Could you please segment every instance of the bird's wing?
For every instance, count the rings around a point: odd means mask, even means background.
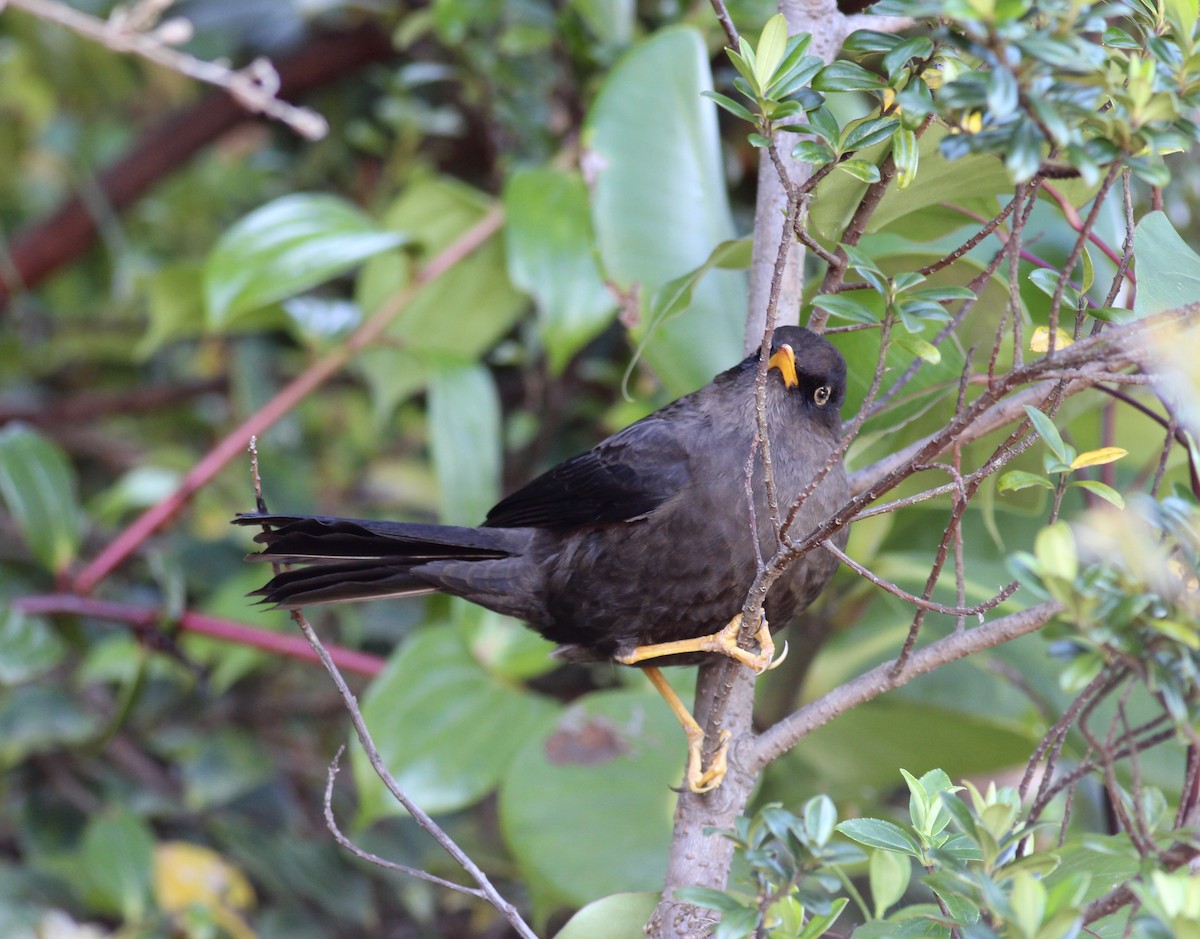
[[[653,511],[687,484],[689,477],[688,454],[685,444],[685,428],[678,416],[657,412],[608,438],[593,449],[561,463],[499,502],[489,513],[484,525],[490,527],[564,528],[629,521]]]

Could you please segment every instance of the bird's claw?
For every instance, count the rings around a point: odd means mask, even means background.
[[[719,632],[710,637],[713,643],[706,650],[720,652],[748,667],[757,674],[761,674],[778,666],[787,655],[786,642],[782,653],[776,660],[775,655],[776,648],[765,616],[761,618],[759,627],[755,635],[759,648],[758,652],[751,652],[740,645],[740,636],[743,618],[740,612]]]
[[[707,771],[702,769],[702,752],[704,738],[702,734],[689,740],[689,755],[686,779],[686,786],[691,792],[700,794],[714,790],[720,786],[727,772],[728,766],[727,758],[731,732],[723,728],[718,737],[718,748]]]
[[[789,647],[787,642],[785,639],[782,649],[777,657],[775,657],[765,669],[767,671],[773,670],[779,667],[787,657],[789,652]]]

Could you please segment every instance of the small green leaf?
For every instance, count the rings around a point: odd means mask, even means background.
[[[879,319],[873,311],[866,305],[843,294],[827,295],[822,294],[813,299],[813,305],[822,308],[832,315],[852,322],[873,325],[878,324]]]
[[[911,862],[907,857],[893,852],[877,850],[871,853],[868,871],[874,916],[880,918],[885,915],[888,909],[902,897],[911,879]]]
[[[63,572],[75,557],[82,534],[82,517],[77,498],[77,485],[74,471],[65,454],[56,443],[25,424],[13,423],[0,430],[0,493],[29,549],[41,565],[55,573]]]
[[[1031,874],[1026,872],[1020,872],[1014,877],[1010,900],[1018,925],[1024,936],[1036,936],[1043,922],[1045,914],[1046,892],[1042,883]]]
[[[704,90],[701,95],[712,100],[720,107],[733,114],[741,119],[751,123],[755,122],[754,116],[748,109],[738,102],[724,95],[714,91]]]
[[[892,136],[899,123],[898,119],[892,116],[873,118],[848,126],[842,134],[842,139],[839,144],[839,151],[844,152],[865,148],[881,142]]]
[[[814,913],[802,931],[798,934],[797,939],[818,939],[826,933],[836,920],[849,902],[848,898],[842,897],[832,901],[830,912],[824,914]]]
[[[912,836],[894,823],[885,820],[869,818],[848,819],[837,826],[837,830],[858,843],[885,850],[908,855],[917,858],[921,856],[920,847]]]
[[[1092,480],[1076,480],[1069,483],[1070,487],[1082,488],[1109,502],[1120,509],[1125,509],[1125,501],[1121,494],[1111,487],[1098,481]]]
[[[1074,536],[1067,522],[1059,521],[1042,529],[1035,538],[1034,553],[1037,560],[1039,571],[1043,578],[1056,578],[1069,583],[1074,581],[1079,569],[1079,563]]]
[[[825,67],[815,78],[811,86],[816,90],[823,92],[877,91],[886,87],[885,81],[877,75],[852,62],[842,60],[838,60]]]
[[[805,830],[810,840],[814,845],[823,846],[827,843],[833,832],[837,819],[837,810],[831,798],[824,794],[808,800],[805,804],[803,811]]]
[[[154,839],[151,831],[143,820],[127,812],[99,815],[90,822],[84,834],[80,862],[87,875],[92,901],[101,911],[118,914],[127,922],[139,922],[145,915],[150,901]]]
[[[699,886],[685,886],[677,889],[674,894],[675,899],[708,909],[716,910],[725,913],[734,913],[746,908],[746,904],[724,892],[711,888]]]
[[[1001,493],[1020,490],[1032,487],[1038,487],[1053,490],[1055,486],[1046,477],[1026,471],[1014,470],[1005,473],[999,478],[997,491]]]
[[[915,134],[912,130],[902,127],[898,127],[893,135],[892,157],[896,170],[897,189],[902,190],[907,189],[916,178],[919,160],[918,142]]]
[[[930,364],[935,365],[941,363],[941,353],[935,346],[920,337],[898,333],[892,337],[895,345],[909,352]]]
[[[827,144],[817,140],[802,140],[795,145],[792,151],[793,158],[799,162],[808,163],[820,166],[830,162],[835,158],[833,151]]]
[[[873,163],[863,160],[844,160],[838,163],[838,169],[866,183],[874,183],[879,181],[881,177],[878,167]]]
[[[904,40],[897,44],[884,55],[882,62],[884,72],[889,76],[893,75],[913,59],[926,59],[933,51],[933,41],[927,37],[919,36]]]
[[[1026,405],[1024,408],[1036,431],[1050,449],[1059,459],[1062,463],[1069,464],[1072,457],[1068,455],[1068,449],[1051,419],[1042,411],[1030,405]]]
[[[616,893],[590,903],[575,913],[554,939],[625,939],[639,934],[645,923],[649,920],[661,897],[660,893],[640,892],[636,893]]]
[[[371,257],[404,244],[408,239],[404,233],[384,230],[371,219],[344,199],[322,194],[293,194],[276,199],[245,216],[222,235],[208,258],[204,274],[204,291],[208,324],[212,328],[224,328],[238,316],[298,294],[359,265]]]
[[[786,54],[788,39],[786,17],[777,13],[768,20],[761,33],[755,52],[754,74],[759,88],[766,89]]]
[[[1110,307],[1098,307],[1087,309],[1088,315],[1098,320],[1110,322],[1120,326],[1134,321],[1139,317],[1135,312],[1126,308]]]

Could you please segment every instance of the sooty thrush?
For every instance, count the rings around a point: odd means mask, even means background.
[[[495,505],[480,528],[260,513],[239,514],[234,523],[268,527],[254,539],[267,546],[251,559],[303,566],[280,573],[256,593],[266,602],[285,607],[445,592],[520,619],[559,646],[555,654],[569,660],[692,665],[714,654],[727,654],[759,672],[770,666],[774,650],[767,621],[782,626],[811,603],[835,573],[837,559],[819,548],[791,567],[769,590],[755,654],[739,646],[740,612],[757,569],[751,531],[756,525],[761,557],[770,558],[776,546],[759,454],[753,461],[753,526],[745,477],[756,433],[754,388],[760,356],[756,352],[709,383],[548,471]],[[846,371],[843,357],[827,340],[804,328],[783,326],[773,333],[765,397],[766,417],[778,506],[786,513],[838,447]],[[656,668],[642,666],[684,727],[689,739],[688,787],[698,792],[717,787],[725,773],[725,738],[708,770],[701,769],[702,730]],[[798,510],[791,532],[801,537],[843,505],[850,492],[839,460]],[[841,547],[847,538],[845,528],[832,537]]]

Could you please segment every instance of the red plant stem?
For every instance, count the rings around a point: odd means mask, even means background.
[[[387,299],[376,312],[341,345],[315,361],[264,405],[214,446],[185,477],[174,492],[139,516],[73,578],[73,593],[87,594],[142,544],[147,538],[181,511],[196,492],[211,481],[229,462],[244,453],[251,437],[261,434],[293,409],[301,400],[335,374],[357,353],[381,337],[385,330],[422,288],[469,255],[488,240],[500,227],[504,216],[500,208],[493,208],[477,223],[414,274],[410,282]]]
[[[50,594],[17,598],[13,603],[14,609],[31,614],[66,614],[124,623],[140,631],[157,630],[164,621],[164,613],[156,607],[112,602],[74,594]],[[176,619],[167,621],[185,631],[313,663],[321,661],[305,639],[294,635],[255,628],[228,620],[186,610]],[[326,649],[342,670],[370,677],[380,674],[386,662],[381,657],[347,648],[327,645]]]

